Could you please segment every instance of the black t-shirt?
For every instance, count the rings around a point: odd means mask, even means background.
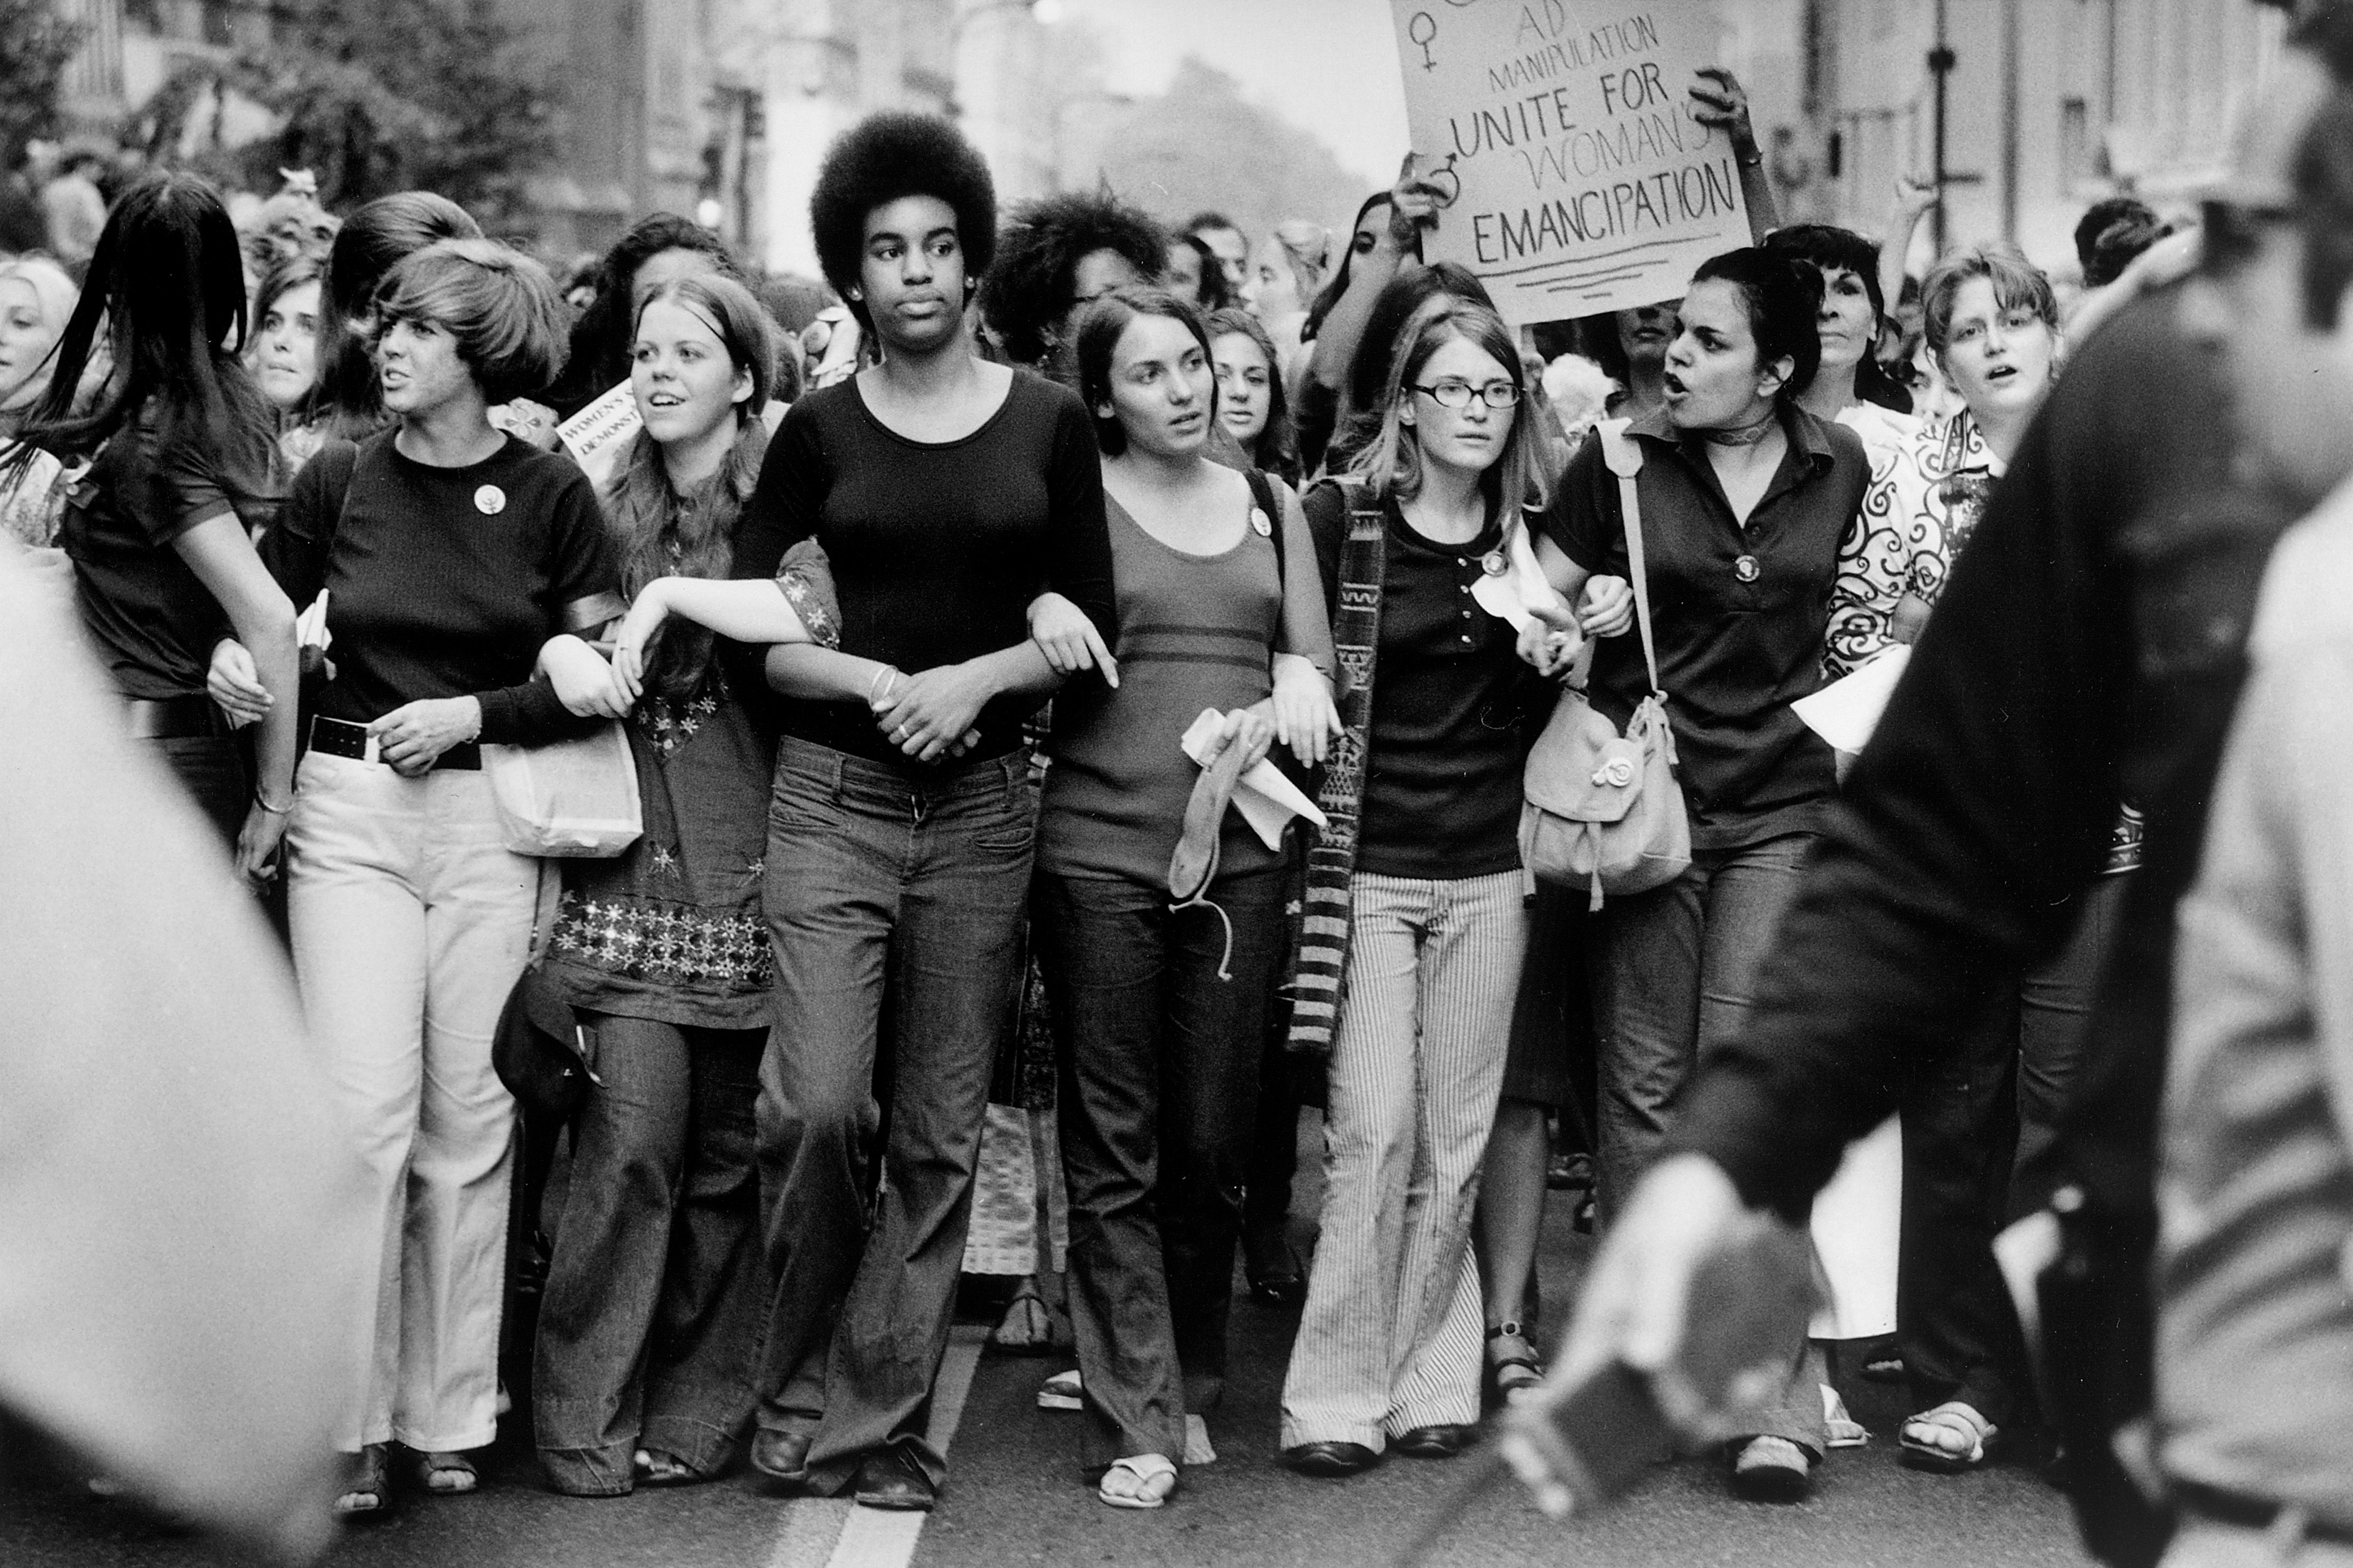
[[[1854,433],[1792,407],[1782,416],[1788,450],[1745,525],[1736,520],[1700,439],[1682,439],[1662,415],[1633,422],[1628,434],[1641,445],[1644,463],[1637,479],[1658,664],[1695,848],[1729,850],[1812,827],[1835,786],[1833,754],[1788,706],[1817,689],[1839,549],[1869,483],[1869,460]],[[1540,526],[1573,561],[1591,573],[1630,578],[1618,478],[1606,468],[1598,432],[1587,437],[1557,488]],[[1650,687],[1639,635],[1634,628],[1598,642],[1588,692],[1597,710],[1621,728]]]
[[[1514,628],[1474,603],[1471,590],[1483,574],[1482,558],[1503,544],[1502,528],[1493,521],[1475,540],[1461,545],[1437,544],[1414,530],[1391,500],[1384,504],[1388,532],[1367,762],[1360,811],[1356,870],[1416,879],[1452,879],[1514,870],[1520,866],[1517,840],[1526,751],[1533,735],[1528,707],[1544,690],[1516,654]],[[1312,488],[1303,502],[1330,602],[1335,602],[1339,551],[1347,528],[1347,504],[1339,485],[1327,483]]]
[[[869,410],[854,376],[795,403],[772,443],[736,540],[735,576],[771,577],[789,547],[814,536],[828,554],[839,603],[842,652],[889,663],[910,674],[996,652],[1027,639],[1027,605],[1050,587],[1080,605],[1111,644],[1118,628],[1099,456],[1082,405],[1066,389],[1018,369],[1002,406],[971,436],[942,444],[913,441],[888,429]],[[784,732],[869,759],[903,763],[861,701],[780,700],[774,710]],[[1021,722],[1038,701],[999,699],[982,710],[976,756],[999,755],[1019,744]]]
[[[204,693],[211,647],[230,630],[221,608],[174,546],[178,538],[203,522],[234,513],[248,531],[267,527],[274,519],[282,485],[266,436],[257,438],[245,457],[190,447],[156,454],[153,419],[143,417],[106,442],[83,477],[69,485],[58,540],[75,567],[81,619],[120,692],[133,699],[167,700]]]
[[[300,610],[327,588],[334,680],[319,682],[311,694],[317,713],[364,724],[415,700],[476,695],[482,705],[481,742],[533,744],[585,728],[533,674],[539,649],[551,636],[598,626],[622,610],[615,551],[589,481],[575,463],[509,437],[491,458],[462,468],[433,468],[401,455],[389,430],[357,446],[330,444],[295,479],[280,524],[264,542],[264,557]]]

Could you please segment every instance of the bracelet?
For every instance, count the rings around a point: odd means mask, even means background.
[[[292,808],[292,801],[282,806],[274,805],[269,802],[261,787],[257,784],[252,796],[255,805],[267,814],[274,816],[288,816]]]
[[[884,664],[870,680],[867,700],[870,707],[877,700],[876,689],[887,678],[895,680],[901,677],[901,672],[892,666]],[[881,694],[886,699],[892,688],[885,687]]]

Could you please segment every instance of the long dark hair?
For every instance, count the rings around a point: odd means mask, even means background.
[[[480,225],[456,203],[430,191],[395,192],[363,205],[344,220],[332,243],[322,291],[319,352],[319,380],[306,415],[322,424],[330,437],[356,439],[371,434],[386,424],[368,336],[353,331],[350,321],[371,311],[378,286],[399,260],[443,239],[481,237]]]
[[[1355,236],[1366,216],[1376,207],[1394,205],[1390,192],[1381,190],[1367,197],[1361,205],[1348,229],[1346,240],[1341,245],[1338,263],[1321,290],[1307,307],[1307,315],[1300,334],[1303,342],[1312,341],[1318,335],[1322,323],[1348,289],[1355,249]]]
[[[776,333],[767,313],[742,283],[726,277],[690,276],[666,284],[645,302],[673,301],[702,318],[719,338],[735,371],[752,375],[751,395],[738,406],[739,436],[718,473],[690,493],[673,489],[659,447],[641,429],[605,498],[606,521],[621,559],[623,592],[632,598],[655,578],[670,574],[724,580],[732,573],[733,532],[758,477],[770,436],[760,416],[774,384]],[[655,635],[647,658],[649,686],[671,702],[691,699],[711,665],[712,633],[673,616]]]
[[[21,472],[37,447],[68,457],[92,452],[127,426],[151,427],[131,452],[130,483],[146,483],[163,455],[198,454],[203,467],[225,478],[232,500],[240,499],[235,480],[267,482],[275,413],[238,362],[249,328],[239,237],[214,185],[191,173],[167,172],[142,178],[116,203],[99,237],[79,297],[58,345],[50,384],[17,432],[21,445],[0,462],[0,477]],[[101,318],[107,322],[114,365],[108,382],[86,413],[72,409]]]
[[[670,250],[688,250],[709,257],[720,276],[741,279],[741,268],[716,234],[686,217],[669,212],[656,212],[636,223],[607,252],[596,271],[596,296],[572,327],[566,365],[547,397],[559,416],[567,417],[629,376],[636,314],[632,298],[637,276],[648,260]]]
[[[1238,307],[1213,311],[1206,321],[1214,361],[1214,343],[1220,335],[1238,334],[1250,338],[1265,358],[1268,369],[1269,402],[1267,420],[1259,436],[1243,450],[1252,465],[1296,484],[1301,465],[1284,383],[1283,367],[1269,333],[1257,316]]]

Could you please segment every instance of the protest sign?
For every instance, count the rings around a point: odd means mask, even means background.
[[[629,382],[623,381],[573,416],[558,428],[559,438],[594,484],[601,489],[607,486],[633,437],[643,423]]]
[[[1700,260],[1752,242],[1734,153],[1726,132],[1698,121],[1689,92],[1697,68],[1713,63],[1715,31],[1708,7],[1691,0],[1660,0],[1639,11],[1619,0],[1391,0],[1414,148],[1445,203],[1424,257],[1462,263],[1483,280],[1504,315],[1516,325],[1580,316],[1681,296]]]

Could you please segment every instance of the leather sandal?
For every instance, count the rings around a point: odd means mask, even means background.
[[[1488,1331],[1485,1351],[1490,1385],[1496,1398],[1506,1405],[1516,1404],[1534,1394],[1543,1382],[1546,1371],[1542,1361],[1519,1323],[1507,1321]]]
[[[334,1500],[333,1512],[341,1518],[361,1518],[380,1515],[388,1508],[390,1498],[387,1444],[373,1444],[365,1446],[359,1453],[348,1456],[351,1467],[345,1489]]]
[[[1177,1486],[1178,1468],[1166,1457],[1155,1452],[1119,1458],[1106,1469],[1098,1487],[1098,1499],[1111,1507],[1132,1510],[1150,1510],[1161,1508]]]
[[[636,1485],[649,1487],[688,1486],[700,1483],[711,1479],[675,1455],[660,1449],[640,1448],[634,1453],[632,1468]]]
[[[1907,1465],[1937,1473],[1959,1473],[1983,1465],[2000,1435],[2000,1428],[1964,1401],[1948,1401],[1908,1417],[1899,1428],[1898,1440],[1903,1459]],[[1961,1440],[1957,1443],[1936,1441],[1938,1434]]]
[[[451,1496],[470,1493],[479,1489],[480,1478],[475,1467],[462,1453],[443,1451],[420,1453],[414,1457],[413,1473],[418,1486],[426,1491],[438,1495]]]

